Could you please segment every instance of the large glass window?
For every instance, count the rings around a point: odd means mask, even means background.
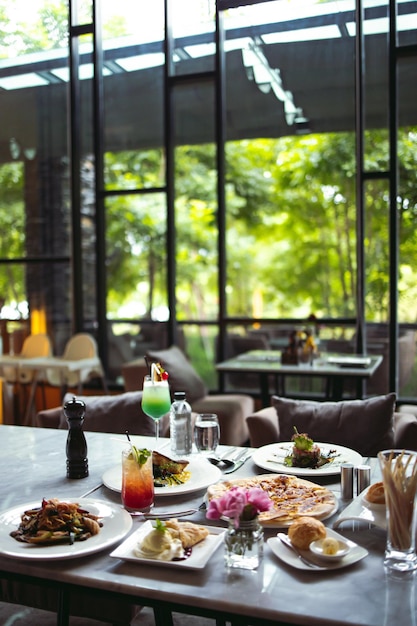
[[[268,2],[229,11],[226,18],[227,36],[229,41],[244,33],[245,38],[239,38],[240,48],[227,55],[227,135],[239,139],[227,144],[227,197],[228,315],[280,318],[293,317],[306,318],[313,312],[320,317],[354,317],[356,313],[356,261],[355,238],[356,227],[354,109],[354,40],[340,26],[341,19],[337,7],[332,23],[318,27],[328,6],[311,3],[296,8],[294,3]]]
[[[0,305],[3,351],[19,352],[25,335],[31,330],[49,333],[54,340],[54,348],[58,354],[71,330],[71,312],[70,223],[67,110],[68,52],[68,2],[55,2],[52,10],[45,2],[28,3],[24,11],[16,3],[2,2],[0,6],[2,21],[0,28],[0,88],[1,92],[0,169]]]
[[[93,331],[107,352],[108,379],[122,384],[121,365],[153,348],[167,347],[174,336],[211,388],[216,390],[215,360],[233,353],[231,340],[261,338],[269,348],[281,349],[293,327],[316,315],[323,349],[356,350],[358,316],[363,315],[358,296],[362,269],[365,286],[363,306],[370,352],[388,346],[392,319],[392,287],[398,279],[398,316],[400,339],[407,333],[415,350],[413,295],[416,290],[415,218],[416,72],[415,2],[397,1],[398,75],[390,82],[388,0],[363,1],[363,93],[358,90],[356,2],[274,0],[228,8],[228,3],[207,0],[154,0],[149,4],[104,0],[98,5],[76,0],[71,35],[79,42],[70,84],[68,2],[33,1],[23,16],[12,3],[0,0],[0,116],[0,298],[4,349],[9,349],[9,334],[28,331],[33,320],[44,317],[57,354],[73,330]],[[389,129],[396,85],[398,89],[398,144],[393,152]],[[413,373],[403,378],[400,370],[399,390],[404,396],[417,399]],[[396,167],[399,173],[397,200],[398,233],[394,232],[392,202]],[[216,51],[216,24],[224,25],[224,48]],[[400,352],[399,360],[414,369],[415,351]],[[363,139],[363,168],[358,161],[358,141]],[[361,114],[364,125],[362,138],[356,134]],[[363,216],[364,241],[356,240]],[[398,250],[398,271],[393,265],[393,250]],[[217,8],[225,7],[221,20],[215,21]],[[314,394],[317,388],[297,390]],[[386,365],[394,358],[387,350]]]

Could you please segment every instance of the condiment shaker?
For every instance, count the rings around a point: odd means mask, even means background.
[[[357,496],[361,493],[370,485],[371,471],[370,466],[366,465],[360,465],[356,468],[357,486]]]
[[[66,402],[63,408],[64,414],[68,423],[68,433],[66,445],[67,467],[67,478],[76,479],[87,477],[89,473],[88,469],[87,448],[87,444],[84,433],[82,429],[85,413],[85,403],[73,397],[70,401]]]
[[[343,500],[353,499],[354,472],[354,468],[353,464],[346,463],[341,465],[341,496]]]

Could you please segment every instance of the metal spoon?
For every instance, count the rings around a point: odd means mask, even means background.
[[[236,449],[236,447],[235,447],[231,449],[233,450],[229,450],[221,457],[207,457],[209,461],[209,462],[217,466],[218,465],[222,464],[226,466],[226,467],[230,467],[235,464],[235,459],[231,459],[230,457],[233,457],[235,453]]]

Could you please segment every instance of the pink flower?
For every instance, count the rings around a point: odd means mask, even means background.
[[[222,516],[233,519],[236,527],[239,525],[239,520],[246,521],[254,519],[260,512],[269,510],[273,504],[267,493],[258,487],[254,487],[247,489],[239,487],[234,487],[229,490],[221,497],[210,501],[206,515],[207,519],[220,519]]]

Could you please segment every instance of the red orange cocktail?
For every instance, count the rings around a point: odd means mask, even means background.
[[[149,450],[143,449],[137,449],[134,445],[130,449],[122,451],[122,488],[121,492],[122,502],[125,508],[131,513],[148,511],[152,507],[154,500],[154,485],[152,463],[152,454]]]

